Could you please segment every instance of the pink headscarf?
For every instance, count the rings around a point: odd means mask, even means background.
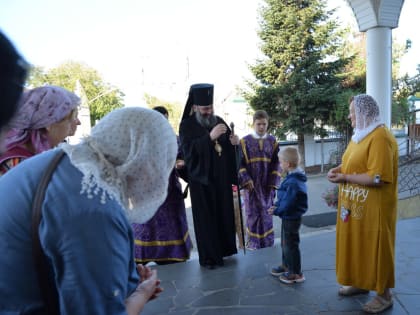
[[[18,111],[12,120],[9,124],[10,130],[6,139],[6,145],[8,149],[30,142],[34,148],[36,153],[42,152],[51,148],[51,145],[46,135],[44,128],[61,121],[65,117],[80,104],[80,98],[73,93],[63,88],[56,86],[42,86],[24,92],[21,98]]]

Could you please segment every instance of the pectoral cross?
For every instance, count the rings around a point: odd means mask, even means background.
[[[215,147],[214,147],[219,156],[221,156],[222,151],[222,147],[218,142],[216,139],[215,143]]]

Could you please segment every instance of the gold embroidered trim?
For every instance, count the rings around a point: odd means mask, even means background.
[[[247,164],[255,162],[262,162],[260,161],[267,162],[271,162],[271,160],[272,159],[263,157],[259,157],[257,158],[253,158],[248,161]]]
[[[187,257],[179,258],[174,258],[170,257],[166,258],[149,258],[141,259],[135,258],[135,261],[138,263],[146,262],[157,261],[173,261],[182,262],[190,258],[188,255]]]
[[[240,142],[242,149],[243,154],[245,159],[245,161],[248,165],[249,161],[248,156],[246,150],[246,144],[244,139],[241,139]]]
[[[185,244],[187,237],[188,239],[189,233],[187,230],[182,240],[178,240],[162,241],[143,241],[135,239],[135,245],[146,246],[166,246],[177,245],[181,245]]]
[[[247,234],[251,235],[249,236],[255,237],[259,239],[265,238],[267,236],[272,233],[273,233],[273,228],[268,231],[262,235],[251,232],[247,227]]]

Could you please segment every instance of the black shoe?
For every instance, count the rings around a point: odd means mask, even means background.
[[[206,264],[202,265],[202,266],[210,270],[212,270],[216,268],[216,265],[212,264]]]
[[[215,269],[216,267],[216,263],[215,265],[214,261],[210,260],[206,260],[204,263],[200,263],[201,266],[206,268],[210,270]]]

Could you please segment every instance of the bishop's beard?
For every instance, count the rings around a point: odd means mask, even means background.
[[[208,116],[203,116],[199,111],[195,111],[195,116],[199,124],[204,127],[209,129],[213,127],[217,124],[217,120],[216,116],[212,114]]]

